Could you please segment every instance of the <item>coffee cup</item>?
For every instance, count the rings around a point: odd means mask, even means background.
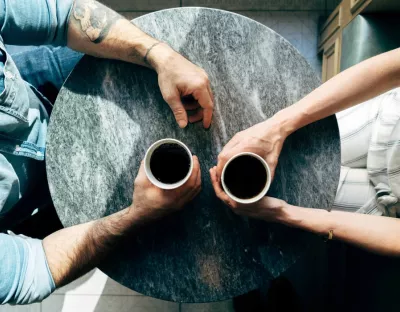
[[[225,192],[230,198],[239,203],[246,204],[254,203],[262,199],[267,193],[270,187],[271,181],[271,174],[269,166],[263,158],[256,154],[249,152],[244,152],[236,155],[229,159],[223,169],[221,178],[222,186]]]
[[[187,182],[191,175],[193,170],[193,161],[192,154],[188,147],[182,142],[176,139],[166,138],[158,141],[152,144],[147,151],[144,159],[145,165],[145,172],[149,180],[156,186],[162,189],[169,190],[178,188]]]

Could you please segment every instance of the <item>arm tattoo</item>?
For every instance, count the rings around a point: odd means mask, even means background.
[[[114,23],[123,18],[122,16],[98,2],[93,0],[76,0],[73,9],[72,15],[75,20],[80,24],[82,30],[91,41],[96,44],[101,43],[107,36],[110,30]]]

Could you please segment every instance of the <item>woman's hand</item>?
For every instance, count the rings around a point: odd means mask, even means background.
[[[258,124],[243,131],[237,133],[227,144],[219,155],[218,157],[217,172],[221,177],[224,166],[229,159],[239,153],[244,152],[251,152],[257,154],[266,160],[271,170],[272,179],[274,177],[275,169],[277,165],[279,156],[284,142],[289,133],[281,125],[277,118],[274,117],[264,122]]]
[[[220,177],[217,172],[217,167],[213,167],[210,171],[211,180],[215,192],[218,198],[231,208],[233,212],[239,215],[260,219],[272,222],[276,222],[280,219],[283,214],[284,208],[288,205],[285,201],[278,199],[269,197],[265,197],[261,200],[255,203],[251,204],[242,204],[235,201],[228,196],[224,191],[221,186]]]

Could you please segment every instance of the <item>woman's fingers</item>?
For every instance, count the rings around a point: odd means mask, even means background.
[[[230,200],[229,196],[224,192],[220,184],[219,180],[217,176],[217,169],[216,167],[212,167],[214,168],[210,169],[210,173],[212,184],[213,187],[217,197],[226,203],[229,204]]]

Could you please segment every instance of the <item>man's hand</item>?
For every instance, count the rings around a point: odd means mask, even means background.
[[[209,128],[212,120],[214,106],[212,93],[209,80],[206,72],[186,59],[164,43],[160,43],[153,47],[149,53],[147,58],[149,63],[157,72],[160,89],[164,99],[170,106],[175,116],[176,121],[181,128],[185,128],[189,122],[192,123],[202,120],[205,128]],[[187,111],[192,111],[197,109],[196,113],[188,117]],[[191,99],[191,101],[182,101],[182,98]]]
[[[229,159],[239,153],[244,152],[251,152],[257,154],[266,160],[271,170],[271,176],[274,177],[275,170],[283,144],[288,134],[276,119],[272,118],[264,122],[258,124],[243,131],[237,133],[227,144],[219,155],[218,158],[217,173],[221,177],[224,166]]]
[[[210,171],[211,180],[215,192],[218,198],[231,208],[234,213],[240,215],[264,220],[274,222],[279,220],[283,213],[285,206],[287,205],[285,201],[278,199],[269,197],[265,197],[259,201],[255,203],[251,204],[243,204],[236,202],[227,195],[224,191],[221,186],[220,177],[217,172],[217,167],[213,167]]]
[[[193,156],[193,171],[191,176],[187,182],[182,186],[173,190],[164,190],[157,187],[150,182],[145,173],[143,161],[142,163],[137,177],[135,181],[132,207],[144,220],[160,218],[167,214],[171,213],[180,209],[198,195],[201,190],[201,172],[199,162],[197,156]]]
[[[159,84],[163,97],[171,108],[180,127],[185,128],[189,122],[196,122],[202,120],[205,128],[210,128],[213,112],[213,96],[208,77],[205,71],[192,63],[164,43],[160,42],[141,31],[137,27],[117,13],[95,0],[75,0],[72,10],[68,30],[68,46],[78,51],[99,57],[117,59],[154,68],[158,74]],[[194,100],[184,105],[181,99],[190,96]],[[188,118],[187,110],[198,110]]]

